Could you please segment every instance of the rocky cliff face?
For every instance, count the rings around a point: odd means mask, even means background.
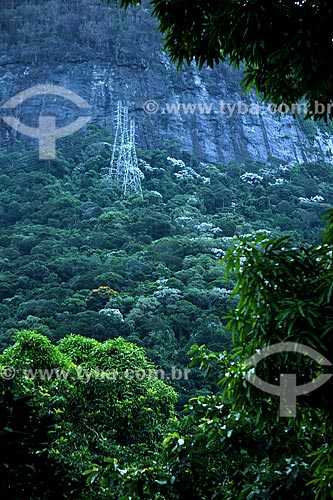
[[[223,64],[213,69],[205,68],[200,73],[194,64],[178,72],[163,50],[155,21],[150,17],[148,1],[142,8],[130,9],[125,13],[114,6],[108,7],[99,0],[3,0],[1,16],[0,59],[1,104],[20,91],[41,84],[57,85],[73,91],[89,103],[92,120],[114,131],[114,112],[118,99],[127,105],[136,125],[138,146],[143,148],[162,147],[167,140],[180,140],[185,148],[203,161],[219,162],[255,160],[269,162],[277,160],[291,162],[307,162],[330,159],[333,149],[333,141],[327,129],[322,125],[319,129],[311,122],[304,123],[291,117],[267,111],[266,107],[260,107],[254,95],[245,97],[240,94],[240,74]],[[71,122],[82,113],[68,99],[52,96],[34,96],[13,110],[1,110],[2,115],[13,114],[23,122],[36,127],[40,114],[56,116],[58,127]],[[3,149],[16,138],[24,138],[2,122],[0,132],[0,144]]]

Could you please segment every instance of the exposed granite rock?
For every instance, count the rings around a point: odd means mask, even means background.
[[[182,141],[185,149],[193,153],[202,161],[215,162],[244,161],[248,159],[269,162],[276,160],[291,162],[330,160],[333,150],[333,140],[323,126],[319,131],[313,123],[304,125],[290,116],[269,113],[266,107],[260,106],[254,94],[246,97],[240,93],[241,74],[222,64],[213,69],[205,68],[200,72],[194,64],[179,72],[163,51],[155,21],[151,19],[146,4],[143,8],[131,9],[126,13],[103,5],[100,0],[29,0],[5,0],[3,8],[3,22],[0,46],[0,100],[2,104],[18,92],[38,84],[60,85],[75,92],[90,104],[92,120],[114,131],[114,110],[119,99],[129,107],[130,116],[136,120],[138,146],[142,148],[164,147],[165,141],[176,139]],[[71,122],[81,114],[90,114],[77,109],[70,101],[54,96],[37,96],[16,107],[15,114],[22,122],[36,127],[40,114],[57,116],[57,127]],[[23,138],[2,122],[0,128],[0,146],[4,148],[16,137]],[[143,109],[146,100],[154,100],[148,106],[149,114]],[[179,112],[169,110],[172,105],[180,105]],[[1,110],[1,115],[10,114],[8,110]]]

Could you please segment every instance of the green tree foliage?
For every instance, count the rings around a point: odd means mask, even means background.
[[[152,0],[153,14],[158,18],[160,29],[165,36],[165,45],[174,61],[180,63],[185,62],[190,63],[193,59],[201,66],[205,63],[211,66],[224,60],[238,67],[244,62],[245,77],[243,82],[246,89],[255,87],[265,98],[279,104],[284,102],[290,105],[304,98],[309,102],[309,111],[316,112],[316,102],[321,102],[327,108],[314,115],[318,118],[331,111],[327,106],[332,103],[333,94],[331,69],[333,61],[331,18],[333,13],[330,1],[300,1],[290,0],[282,2],[278,0],[265,1],[259,0],[209,2],[202,0]],[[138,0],[118,0],[121,6],[138,5]]]
[[[324,259],[319,251],[321,216],[332,202],[333,171],[331,164],[277,165],[273,167],[258,163],[206,165],[185,154],[174,144],[167,150],[140,151],[144,199],[134,196],[124,199],[116,188],[105,183],[104,176],[109,164],[109,149],[92,153],[93,143],[111,140],[103,129],[92,126],[86,136],[73,137],[57,159],[41,166],[32,154],[22,149],[5,153],[0,156],[2,190],[0,196],[0,206],[3,219],[0,235],[1,327],[2,364],[17,366],[18,373],[12,389],[14,398],[33,395],[39,418],[56,418],[56,426],[48,436],[46,456],[59,476],[59,489],[70,498],[139,498],[175,498],[179,495],[210,500],[210,495],[229,495],[231,499],[247,488],[265,498],[302,490],[307,481],[322,479],[310,466],[316,458],[323,471],[328,471],[330,453],[320,431],[306,432],[296,447],[298,429],[294,426],[284,450],[289,423],[275,427],[278,402],[257,396],[255,415],[274,409],[267,431],[257,423],[250,412],[240,412],[233,404],[233,398],[222,400],[218,390],[220,377],[214,378],[211,370],[206,377],[193,365],[188,377],[175,377],[170,382],[179,393],[178,410],[192,398],[183,417],[172,423],[168,439],[166,424],[173,416],[174,393],[163,381],[134,379],[102,380],[97,375],[109,370],[147,369],[151,366],[142,351],[170,376],[173,367],[184,370],[189,364],[188,351],[193,343],[221,352],[230,349],[230,334],[226,328],[228,310],[237,306],[242,290],[232,296],[231,292],[240,277],[232,272],[225,276],[227,261],[220,262],[224,254],[241,255],[252,242],[245,235],[263,236],[257,243],[251,279],[255,284],[264,270],[273,281],[281,277],[280,288],[273,293],[275,304],[265,305],[271,295],[267,292],[250,288],[251,299],[261,296],[261,313],[276,315],[282,310],[282,295],[292,290],[306,301],[319,300],[317,292],[310,293],[313,277],[323,272]],[[39,368],[69,369],[69,378],[24,378],[21,370]],[[265,246],[268,239],[276,240],[276,252],[283,266],[269,267],[271,247]],[[317,429],[314,398],[324,398],[319,392],[312,395],[306,408]],[[43,451],[45,447],[31,440],[32,460],[36,458],[35,450]],[[317,248],[315,254],[299,241],[305,237]],[[223,370],[229,373],[229,357],[222,355]],[[315,373],[317,367],[307,364],[304,373]],[[230,361],[236,367],[246,353],[238,353],[239,358]],[[288,255],[291,259],[292,274],[282,271],[289,264]],[[326,307],[323,302],[314,312],[320,315]],[[227,435],[231,433],[239,438],[239,446]],[[236,368],[230,380],[240,381]],[[298,333],[307,325],[297,320]],[[27,333],[14,334],[22,330],[35,331],[42,335]],[[315,328],[321,328],[320,319],[314,316]],[[216,419],[210,435],[208,421]],[[309,458],[316,448],[321,456]],[[235,336],[236,347],[239,342],[240,330]],[[245,433],[250,425],[253,438]],[[241,388],[237,386],[234,390],[235,399]],[[251,352],[251,343],[248,337],[245,341]],[[284,264],[282,247],[287,251]],[[85,373],[97,376],[88,380]],[[313,483],[311,492],[320,489]],[[223,452],[231,458],[226,463]],[[233,424],[238,412],[242,416]],[[295,269],[301,277],[296,280]],[[219,440],[214,442],[215,430]]]
[[[192,346],[191,353],[193,362],[198,363],[205,374],[214,373],[219,390],[214,395],[200,396],[189,401],[182,418],[175,422],[164,442],[160,459],[144,466],[137,464],[121,472],[109,465],[95,470],[97,480],[104,486],[111,476],[122,494],[135,499],[148,498],[153,500],[186,498],[208,500],[248,500],[256,498],[278,500],[282,498],[327,500],[332,498],[332,426],[331,381],[311,393],[297,398],[297,417],[281,417],[279,411],[279,397],[271,396],[255,387],[245,380],[244,375],[250,368],[244,362],[257,351],[280,342],[297,342],[314,348],[331,360],[333,351],[331,333],[333,317],[332,296],[332,234],[333,210],[327,214],[329,222],[321,243],[314,245],[305,244],[295,247],[288,238],[273,239],[264,234],[259,238],[246,237],[226,253],[227,272],[235,274],[237,279],[234,293],[238,300],[237,306],[230,314],[229,327],[233,333],[234,350],[231,354],[209,351],[203,346]],[[280,373],[296,373],[298,385],[314,380],[322,370],[310,357],[293,353],[283,354],[279,353],[262,360],[256,369],[256,374],[265,381],[279,387]]]
[[[12,334],[23,329],[33,329],[48,336],[54,342],[71,332],[104,341],[122,335],[145,348],[148,356],[166,370],[175,365],[185,369],[188,363],[187,351],[192,340],[222,350],[228,346],[228,339],[219,335],[226,322],[223,318],[234,301],[229,297],[234,279],[225,279],[220,257],[234,243],[237,236],[258,230],[270,230],[278,237],[285,231],[299,231],[299,237],[319,241],[321,216],[332,199],[331,182],[333,178],[331,165],[285,166],[271,168],[252,162],[237,166],[229,164],[205,165],[181,153],[181,147],[170,143],[170,150],[139,151],[143,174],[144,200],[133,197],[123,200],[119,191],[105,183],[104,176],[109,164],[109,150],[100,148],[95,152],[93,144],[113,141],[101,127],[91,127],[87,135],[73,138],[54,161],[41,165],[32,153],[24,150],[6,153],[0,158],[2,191],[0,197],[0,206],[5,214],[0,234],[0,251],[1,313],[0,340],[2,349],[12,342]],[[191,381],[174,381],[180,396],[179,405],[198,392],[203,384],[195,367]],[[252,185],[240,177],[247,172],[253,172],[264,178],[262,185]],[[185,175],[177,176],[184,168],[169,160],[171,152],[185,163]],[[162,348],[165,338],[176,339],[166,348]],[[190,167],[200,175],[194,180],[191,176]],[[319,194],[324,200],[310,201]],[[11,211],[14,205],[20,207],[19,212]],[[299,197],[308,198],[302,204]]]
[[[56,460],[48,456],[47,449],[52,440],[50,434],[55,428],[57,420],[54,416],[41,413],[38,399],[27,387],[21,386],[19,392],[12,380],[0,380],[0,475],[1,479],[0,488],[0,494],[2,499],[25,500],[47,500],[61,497],[65,499],[73,498],[67,488],[67,475],[69,471],[62,468]]]
[[[121,335],[145,348],[148,356],[162,368],[168,371],[174,364],[184,369],[188,366],[187,351],[192,342],[204,343],[209,347],[222,350],[229,345],[228,337],[220,335],[226,323],[224,317],[235,301],[229,296],[235,278],[224,279],[224,266],[220,266],[220,257],[236,242],[235,237],[259,230],[268,230],[280,237],[286,230],[298,239],[306,238],[314,242],[320,239],[321,216],[332,200],[332,166],[323,164],[268,167],[259,163],[205,165],[183,155],[174,143],[169,150],[140,151],[139,156],[142,161],[144,200],[133,198],[123,200],[119,191],[105,183],[103,177],[109,163],[109,149],[99,149],[97,156],[92,145],[97,142],[113,142],[101,127],[91,127],[86,137],[78,136],[60,153],[57,160],[41,166],[32,154],[24,150],[3,154],[0,159],[2,191],[0,197],[0,205],[5,215],[0,234],[0,316],[0,340],[2,349],[12,342],[12,334],[22,329],[33,329],[48,336],[54,342],[71,332],[103,341]],[[197,394],[204,382],[195,367],[189,381],[173,381],[180,394],[179,406],[186,402],[189,395]],[[262,185],[253,185],[240,177],[247,173],[255,173],[263,178]],[[185,173],[181,179],[175,174],[184,169],[168,160],[172,151],[178,160],[184,158]],[[192,180],[189,168],[194,169],[200,176]],[[164,338],[173,339],[164,349]],[[20,207],[20,212],[11,211],[14,205]],[[17,175],[23,188],[17,188]]]
[[[16,372],[14,379],[3,389],[1,403],[2,407],[0,440],[7,444],[2,449],[4,461],[1,466],[4,473],[2,488],[13,492],[13,498],[47,498],[54,481],[38,476],[50,470],[58,481],[62,498],[78,498],[84,495],[85,482],[83,472],[94,463],[101,464],[104,458],[111,456],[126,463],[131,460],[153,456],[166,431],[166,426],[174,414],[175,391],[156,375],[155,368],[144,356],[143,350],[121,338],[101,343],[93,339],[72,335],[61,340],[58,347],[54,345],[45,337],[29,330],[17,333],[15,345],[7,348],[0,357],[0,366],[6,374],[5,366]],[[18,453],[16,470],[8,446],[15,446]],[[49,420],[54,426],[48,431]],[[26,410],[23,416],[18,412]],[[28,476],[20,477],[26,471]]]

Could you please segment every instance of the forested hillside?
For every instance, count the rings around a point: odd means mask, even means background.
[[[55,160],[39,163],[34,152],[17,143],[14,150],[1,153],[1,349],[0,364],[2,376],[0,402],[2,418],[0,441],[3,445],[2,497],[29,500],[53,499],[55,494],[70,499],[179,499],[233,499],[237,491],[260,492],[261,498],[280,498],[286,491],[294,500],[312,476],[308,471],[312,440],[319,436],[317,446],[324,446],[324,433],[317,422],[312,431],[306,422],[303,435],[296,438],[298,421],[289,427],[282,422],[273,431],[276,438],[267,445],[269,429],[258,427],[236,397],[236,407],[225,401],[222,405],[219,386],[225,383],[224,371],[239,369],[230,355],[232,333],[225,327],[231,310],[237,322],[250,322],[250,331],[256,332],[256,317],[264,321],[266,316],[255,308],[267,306],[258,299],[262,291],[261,272],[273,275],[263,285],[275,290],[277,312],[281,301],[298,300],[298,292],[308,294],[316,301],[311,285],[299,283],[300,292],[288,291],[291,276],[288,266],[297,266],[297,250],[292,245],[321,243],[322,216],[332,202],[333,167],[329,164],[276,164],[273,168],[259,162],[204,164],[184,151],[180,142],[167,142],[165,148],[138,152],[143,198],[130,191],[125,199],[121,187],[107,183],[111,139],[101,127],[91,126],[87,133],[69,138]],[[243,241],[247,264],[245,279],[237,272],[225,273],[235,245]],[[294,279],[306,279],[305,266],[318,261],[314,275],[330,279],[323,257],[300,263]],[[252,265],[250,240],[256,237],[273,239],[272,255],[260,256],[254,248]],[[239,294],[231,295],[235,285],[240,294],[249,293],[254,300],[253,315],[237,309]],[[20,450],[20,459],[8,460],[10,446]],[[255,348],[256,337],[251,333],[248,345],[249,352]],[[157,369],[163,373],[162,380],[146,375]],[[185,415],[175,418],[174,405],[179,412],[187,402]],[[290,236],[290,242],[274,243],[278,237]],[[191,358],[198,362],[187,371]],[[313,498],[314,490],[309,489],[306,498]],[[311,414],[303,411],[303,418],[312,419]],[[270,466],[267,461],[267,452],[273,458]],[[278,331],[272,326],[272,340]],[[288,431],[287,441],[280,439]],[[228,253],[228,261],[220,261]]]
[[[326,52],[332,40],[330,17],[332,10],[328,2],[205,2],[201,0],[2,0],[0,26],[1,127],[0,134],[0,500],[329,500],[333,498],[333,405],[332,401],[333,323],[333,189],[332,88]],[[309,97],[311,118],[267,111],[263,103],[285,104]],[[75,101],[89,113],[90,123],[66,138],[58,131],[78,117]],[[165,35],[169,54],[162,49],[161,35]],[[245,74],[248,94],[239,86]],[[49,154],[56,139],[56,156]],[[318,116],[311,112],[324,105]]]
[[[332,202],[333,167],[328,164],[289,165],[277,164],[274,168],[253,162],[242,164],[203,164],[187,153],[175,142],[166,144],[165,150],[139,151],[143,191],[143,199],[132,193],[124,200],[120,188],[107,184],[105,178],[110,162],[110,149],[99,142],[113,142],[104,129],[93,126],[88,134],[72,137],[54,161],[38,162],[34,151],[27,151],[18,145],[13,151],[1,154],[1,283],[1,349],[13,342],[13,334],[19,330],[29,329],[45,334],[54,342],[73,332],[102,341],[121,336],[145,348],[148,357],[166,371],[172,366],[186,367],[189,359],[186,354],[192,344],[203,344],[221,351],[230,345],[229,335],[223,334],[226,314],[236,301],[229,296],[236,281],[225,277],[225,266],[219,262],[226,250],[247,234],[266,232],[272,236],[290,234],[296,243],[304,239],[314,243],[320,240],[322,224],[321,216]],[[202,382],[194,370],[189,380],[175,382],[182,395],[187,397],[202,389]]]

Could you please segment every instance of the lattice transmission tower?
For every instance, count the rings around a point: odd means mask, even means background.
[[[116,114],[116,127],[115,136],[108,175],[108,180],[113,183],[121,186],[125,197],[128,189],[134,191],[143,198],[141,183],[142,173],[138,166],[138,162],[135,144],[135,124],[133,119],[129,123],[128,112],[128,108],[123,106],[119,100],[117,107]]]

